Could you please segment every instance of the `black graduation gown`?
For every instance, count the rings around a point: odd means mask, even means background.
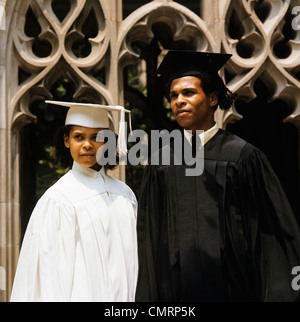
[[[300,294],[292,289],[291,284],[293,277],[290,272],[294,266],[300,265],[300,250],[299,229],[286,197],[277,178],[264,154],[252,145],[226,131],[220,130],[204,147],[204,171],[202,175],[194,177],[185,176],[186,166],[146,166],[141,189],[137,227],[138,231],[139,273],[136,297],[136,301],[295,301]],[[164,148],[172,150],[172,145]]]

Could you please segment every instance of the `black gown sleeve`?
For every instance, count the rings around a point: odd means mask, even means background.
[[[254,278],[259,279],[260,291],[260,301],[296,301],[300,299],[300,293],[292,289],[291,284],[293,278],[292,271],[293,267],[300,265],[300,231],[295,217],[279,181],[268,160],[261,151],[247,144],[242,153],[240,161],[238,164],[239,178],[240,198],[243,215],[243,221],[244,229],[247,235],[247,246],[251,254]]]
[[[141,187],[141,193],[139,199],[139,207],[137,223],[138,247],[139,267],[139,271],[136,294],[136,301],[158,301],[158,295],[155,263],[156,263],[159,233],[159,217],[161,206],[160,201],[161,199],[157,177],[156,168],[155,166],[145,166]]]

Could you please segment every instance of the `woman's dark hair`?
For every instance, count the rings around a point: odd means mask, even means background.
[[[71,167],[73,163],[73,159],[70,153],[70,149],[66,148],[64,142],[64,135],[69,136],[72,125],[67,125],[58,129],[58,130],[54,138],[54,147],[53,156],[61,165],[63,168]],[[108,164],[104,166],[105,170],[111,170],[115,169],[117,165],[119,160],[118,155],[116,150],[116,165],[112,165]],[[117,139],[117,134],[116,136],[116,141]]]
[[[232,105],[237,95],[229,90],[227,86],[224,83],[222,79],[217,72],[211,72],[198,72],[186,74],[186,76],[193,76],[199,78],[201,81],[201,85],[203,90],[206,95],[213,92],[217,92],[218,102],[218,106],[223,110],[228,110]],[[173,80],[172,78],[166,85],[167,97],[169,101],[169,95],[171,84]],[[185,76],[180,76],[183,77]]]

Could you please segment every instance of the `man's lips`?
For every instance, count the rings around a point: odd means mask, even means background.
[[[88,157],[93,157],[96,155],[94,154],[82,154],[79,156]]]
[[[185,115],[190,113],[190,111],[189,110],[181,109],[182,110],[178,110],[176,113],[176,116],[181,115]]]

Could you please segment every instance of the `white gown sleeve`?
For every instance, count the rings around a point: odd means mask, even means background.
[[[70,301],[72,293],[76,240],[76,218],[74,208],[66,202],[45,194],[38,202],[31,216],[23,241],[16,273],[11,296],[11,301],[25,302],[42,301]]]

